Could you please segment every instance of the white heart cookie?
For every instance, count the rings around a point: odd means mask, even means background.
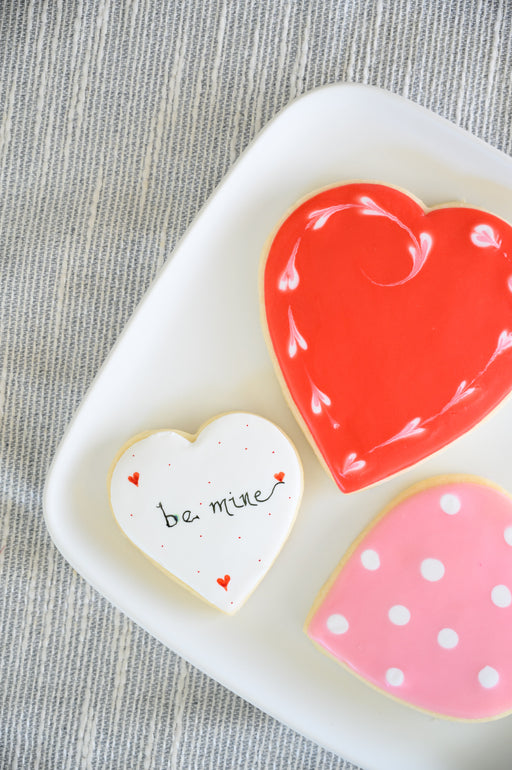
[[[239,609],[261,580],[276,558],[292,527],[302,494],[303,480],[301,463],[295,449],[287,437],[271,422],[254,414],[228,413],[212,420],[194,437],[172,429],[143,434],[131,440],[116,458],[110,476],[110,500],[115,519],[124,533],[144,554],[206,601],[230,615]]]

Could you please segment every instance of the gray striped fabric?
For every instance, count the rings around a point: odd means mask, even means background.
[[[512,150],[512,3],[502,0],[275,0],[266,3],[247,0],[1,0],[0,5],[0,160],[1,358],[0,381],[1,457],[0,572],[0,768],[188,768],[305,769],[348,768],[349,764],[299,736],[208,679],[125,618],[79,578],[54,548],[42,519],[41,493],[48,467],[62,434],[98,369],[156,273],[215,186],[262,126],[295,96],[328,82],[353,81],[386,87],[428,107],[510,154]]]

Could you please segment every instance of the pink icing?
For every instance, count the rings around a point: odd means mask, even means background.
[[[512,711],[512,498],[484,482],[459,480],[430,486],[400,501],[376,522],[345,560],[321,604],[311,618],[306,629],[309,637],[354,672],[384,692],[419,708],[438,714],[463,719],[487,719]]]

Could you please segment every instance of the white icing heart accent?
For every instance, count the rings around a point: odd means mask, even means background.
[[[113,513],[124,534],[154,562],[210,603],[227,613],[233,613],[242,605],[273,563],[292,527],[302,494],[302,468],[294,447],[280,429],[265,419],[251,414],[229,413],[210,421],[196,437],[187,437],[177,431],[163,430],[134,439],[115,463],[111,476],[110,491]],[[139,473],[137,486],[128,479]]]
[[[294,247],[289,260],[286,266],[285,270],[280,278],[278,287],[280,291],[292,291],[296,289],[299,284],[300,280],[295,264],[296,255],[301,241],[299,237]]]
[[[303,350],[307,350],[308,346],[306,341],[298,330],[294,320],[291,308],[289,306],[288,313],[290,331],[290,335],[288,349],[289,355],[292,359],[297,354],[298,346]]]
[[[330,398],[317,387],[312,383],[312,391],[311,408],[313,413],[318,414],[322,413],[322,403],[326,406],[330,406],[331,402]]]
[[[493,228],[486,224],[481,224],[474,227],[470,237],[474,245],[483,248],[493,247],[497,249],[501,248],[501,241],[498,235]]]
[[[345,474],[359,470],[365,467],[366,463],[364,460],[357,460],[357,453],[350,453],[346,459],[343,468],[343,473]]]

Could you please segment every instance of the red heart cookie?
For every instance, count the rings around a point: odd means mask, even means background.
[[[340,488],[346,493],[364,488],[416,463],[465,433],[496,407],[512,388],[512,227],[495,215],[456,204],[426,210],[418,201],[402,191],[381,184],[353,183],[325,190],[303,202],[280,225],[265,256],[263,268],[263,300],[267,330],[278,373],[304,430]]]

